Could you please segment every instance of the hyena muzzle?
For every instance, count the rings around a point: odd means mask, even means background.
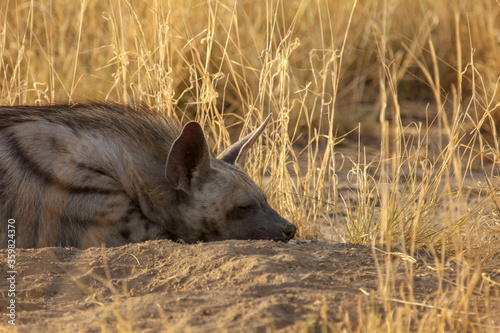
[[[15,227],[15,243],[17,247],[71,246],[82,248],[94,246],[118,246],[123,244],[161,238],[184,241],[188,243],[232,239],[263,239],[287,241],[294,237],[296,228],[268,205],[265,195],[243,170],[248,151],[265,128],[269,118],[257,129],[228,148],[216,158],[212,156],[201,127],[197,122],[189,122],[181,129],[176,121],[169,118],[161,111],[114,104],[77,104],[72,106],[32,106],[0,107],[0,248],[4,248],[13,241],[8,229]]]

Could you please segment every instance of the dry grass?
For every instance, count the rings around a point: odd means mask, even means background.
[[[265,184],[272,203],[283,215],[298,226],[301,238],[322,237],[320,225],[330,223],[336,240],[400,248],[409,259],[422,247],[435,255],[434,269],[443,273],[452,262],[456,263],[455,291],[441,290],[432,302],[421,304],[412,298],[412,260],[405,260],[410,292],[405,294],[391,282],[392,270],[389,258],[379,271],[379,291],[359,299],[359,331],[469,331],[492,332],[500,329],[492,298],[498,297],[499,287],[483,270],[497,272],[500,265],[500,217],[499,180],[500,154],[497,132],[500,128],[500,3],[488,0],[447,2],[443,0],[387,1],[248,1],[90,0],[72,1],[56,0],[24,1],[11,0],[0,3],[0,104],[41,104],[90,100],[110,100],[128,103],[140,102],[165,109],[183,121],[195,118],[205,125],[214,146],[220,149],[242,128],[247,131],[272,112],[274,121],[263,142],[264,149],[254,151],[248,170]],[[340,328],[346,323],[331,323],[320,308],[317,319],[326,330]],[[358,154],[349,157],[340,150],[358,138]],[[375,299],[384,307],[384,316],[374,310]],[[346,192],[337,185],[347,177],[350,185]],[[407,100],[418,106],[409,111]]]

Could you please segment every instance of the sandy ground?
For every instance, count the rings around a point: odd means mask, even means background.
[[[66,248],[18,249],[16,259],[17,276],[16,295],[16,328],[18,332],[69,331],[97,332],[101,330],[154,332],[166,328],[172,332],[181,332],[188,328],[193,332],[205,331],[256,332],[276,331],[283,332],[303,330],[314,331],[320,328],[325,320],[340,323],[348,316],[351,326],[348,330],[356,329],[359,297],[368,297],[377,287],[377,266],[374,258],[382,259],[383,251],[357,245],[321,242],[317,241],[281,243],[269,241],[228,241],[187,245],[161,240],[106,249],[94,248],[83,250]],[[427,265],[433,260],[425,255],[415,263],[414,292],[416,301],[424,303],[433,300],[430,296],[439,286],[434,270]],[[9,301],[7,293],[9,286],[3,270],[7,267],[6,250],[0,250],[1,283],[0,306],[3,314]],[[395,252],[392,256],[393,269],[401,273],[394,285],[405,285],[405,257]],[[2,314],[0,328],[11,328]],[[380,314],[384,316],[384,309],[380,307]]]

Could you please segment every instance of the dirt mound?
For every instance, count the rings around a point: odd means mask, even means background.
[[[86,250],[62,248],[18,249],[16,253],[16,327],[20,332],[37,330],[50,331],[100,331],[104,328],[119,330],[156,331],[161,328],[168,328],[173,332],[182,331],[188,326],[194,331],[217,331],[225,329],[231,331],[263,331],[270,327],[278,331],[285,331],[315,327],[321,319],[335,322],[344,320],[347,313],[355,324],[359,297],[375,290],[378,282],[375,250],[369,247],[346,244],[315,242],[285,244],[267,241],[228,241],[187,245],[166,241],[153,241],[110,249],[93,248]],[[417,263],[413,291],[416,299],[428,297],[437,287],[437,281],[431,270]],[[8,281],[4,275],[7,262],[6,250],[0,250],[0,257],[2,269],[0,307],[4,310],[8,304]],[[395,254],[395,267],[403,261]],[[4,317],[2,327],[9,327]]]

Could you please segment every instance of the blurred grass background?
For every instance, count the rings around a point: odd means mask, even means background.
[[[103,100],[124,103],[143,103],[162,110],[184,122],[194,118],[203,124],[216,152],[256,126],[271,112],[274,120],[263,139],[261,149],[254,149],[248,171],[266,190],[272,205],[299,228],[299,236],[306,239],[318,237],[371,245],[399,246],[410,256],[423,247],[436,255],[436,268],[442,278],[450,259],[460,263],[456,292],[439,294],[421,325],[422,332],[439,331],[443,327],[466,330],[470,324],[485,331],[495,331],[494,312],[488,295],[483,306],[489,314],[483,317],[462,310],[472,304],[468,291],[481,283],[480,293],[490,294],[497,284],[487,279],[471,279],[470,269],[498,269],[500,262],[499,142],[497,132],[500,128],[500,2],[491,0],[346,1],[326,0],[234,0],[181,1],[161,0],[85,0],[75,1],[55,0],[24,1],[7,0],[0,3],[0,103],[4,105],[66,103]],[[380,294],[387,308],[399,291],[385,288],[392,275],[380,268]],[[372,326],[386,329],[405,326],[389,315],[383,321],[365,313]],[[410,301],[402,306],[400,314],[413,316],[423,309]],[[437,314],[442,307],[451,310],[445,317]],[[408,263],[408,280],[412,281],[413,267]]]
[[[100,99],[110,99],[123,102],[145,101],[153,105],[181,106],[192,103],[219,103],[219,112],[233,112],[242,114],[253,105],[262,104],[268,111],[276,108],[272,101],[276,92],[263,85],[262,73],[268,70],[277,73],[283,69],[289,78],[291,115],[299,115],[302,99],[310,111],[315,96],[303,99],[303,95],[324,92],[326,101],[334,100],[340,105],[372,104],[380,101],[379,70],[384,67],[397,72],[398,97],[402,100],[433,101],[434,95],[416,61],[430,67],[432,59],[429,41],[433,43],[443,95],[450,94],[460,72],[466,71],[461,87],[464,98],[473,95],[472,67],[468,66],[473,51],[474,68],[482,77],[481,91],[475,91],[485,102],[497,95],[500,58],[499,4],[492,0],[446,2],[425,0],[413,1],[358,1],[351,16],[354,2],[329,0],[307,1],[162,1],[85,0],[69,2],[62,0],[22,1],[8,0],[1,5],[1,100],[9,104],[48,103]],[[334,71],[338,78],[328,78]]]

